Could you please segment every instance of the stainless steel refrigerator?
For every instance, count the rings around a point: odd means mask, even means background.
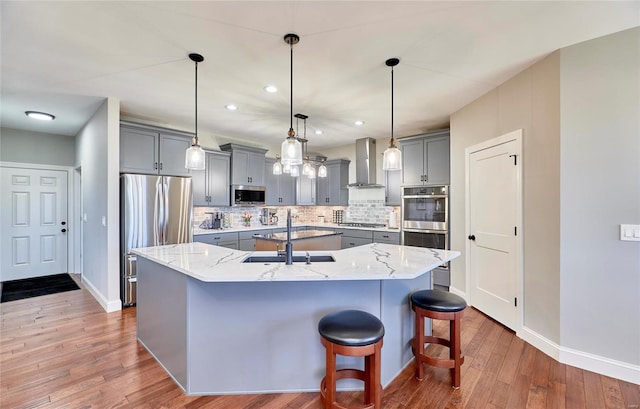
[[[165,176],[122,174],[120,178],[121,198],[121,298],[124,307],[135,305],[137,280],[136,271],[136,256],[130,252],[133,248],[192,242],[192,195],[191,178]]]

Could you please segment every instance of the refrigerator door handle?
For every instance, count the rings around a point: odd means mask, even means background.
[[[162,225],[163,245],[167,245],[169,234],[168,235],[169,215],[169,186],[163,178],[162,190],[162,194],[163,204],[162,203],[163,210]]]
[[[163,214],[162,201],[161,203],[162,198],[161,183],[157,183],[154,201],[154,216],[153,220],[154,240],[154,246],[161,245],[163,244],[164,239],[162,236]]]

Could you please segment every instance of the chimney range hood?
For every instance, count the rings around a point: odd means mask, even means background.
[[[356,182],[348,185],[346,187],[355,188],[384,188],[384,185],[378,184],[376,182],[376,141],[372,138],[364,138],[356,140]]]

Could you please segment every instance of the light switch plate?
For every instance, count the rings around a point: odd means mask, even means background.
[[[624,224],[620,224],[620,240],[625,241],[640,241],[640,225]]]

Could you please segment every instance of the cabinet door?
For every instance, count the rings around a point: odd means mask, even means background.
[[[280,175],[273,175],[273,171],[272,167],[276,160],[270,159],[265,159],[264,174],[266,192],[265,195],[265,201],[267,206],[279,205],[279,178],[285,176],[290,177],[284,174]]]
[[[214,153],[207,153],[206,163],[208,198],[208,206],[230,206],[230,159],[229,155]]]
[[[329,205],[329,195],[330,197],[329,188],[329,168],[327,165],[327,177],[323,178],[317,178],[317,193],[316,200],[317,205]]]
[[[367,238],[343,236],[341,238],[341,248],[343,249],[360,246],[372,243],[372,239],[368,238]]]
[[[245,151],[235,150],[232,153],[232,184],[237,185],[249,185],[249,171],[250,153]]]
[[[449,184],[450,178],[449,165],[450,161],[449,150],[449,137],[437,138],[425,140],[427,156],[425,170],[426,178],[425,183],[431,185]]]
[[[340,162],[338,163],[326,165],[327,167],[328,192],[329,196],[328,205],[341,205],[345,206],[348,205],[348,191],[346,187],[348,183],[348,162]]]
[[[265,158],[264,154],[255,153],[251,152],[248,156],[248,175],[249,185],[258,186],[265,186]]]
[[[401,179],[402,171],[385,171],[385,204],[388,206],[401,206]]]
[[[185,168],[185,155],[186,151],[191,145],[191,138],[178,135],[164,134],[160,134],[159,161],[159,173],[163,175],[184,176],[190,176],[189,170]]]
[[[191,172],[192,182],[193,206],[209,206],[208,198],[207,179],[206,175],[207,169],[203,170],[195,170]]]
[[[403,162],[401,171],[402,175],[402,185],[423,185],[424,163],[424,150],[423,139],[418,140],[408,141],[401,143],[402,159]]]
[[[120,171],[124,172],[150,174],[158,174],[158,135],[156,132],[120,127]]]
[[[297,178],[296,201],[296,205],[316,205],[316,179],[310,179],[305,176],[301,176]]]
[[[291,176],[287,174],[279,175],[279,194],[280,200],[279,205],[288,206],[295,205],[295,201],[296,197],[295,192],[295,187],[296,179],[300,179],[306,176],[301,175],[296,178]]]

